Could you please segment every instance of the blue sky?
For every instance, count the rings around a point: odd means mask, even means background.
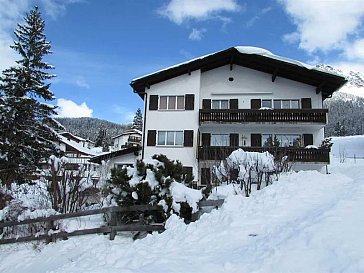
[[[53,103],[59,106],[60,115],[70,117],[91,116],[119,123],[130,122],[138,107],[142,108],[143,103],[139,96],[135,95],[129,85],[132,79],[193,58],[238,45],[247,45],[265,48],[276,54],[312,64],[321,63],[329,64],[344,70],[364,71],[364,0],[263,0],[257,1],[227,0],[50,0],[0,0],[0,69],[3,70],[13,64],[17,57],[9,48],[13,38],[12,33],[17,23],[22,21],[23,16],[35,5],[39,6],[46,24],[47,39],[51,41],[54,54],[47,57],[47,61],[56,67],[52,89],[57,99]]]

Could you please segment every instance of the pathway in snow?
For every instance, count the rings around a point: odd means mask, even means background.
[[[325,175],[314,172],[302,172],[281,177],[280,181],[246,198],[239,196],[229,196],[222,208],[202,216],[200,220],[187,226],[175,216],[167,222],[167,229],[164,233],[133,242],[129,239],[118,235],[115,241],[109,241],[106,236],[88,236],[80,237],[42,247],[41,251],[33,250],[30,244],[22,244],[0,247],[0,272],[34,273],[49,272],[59,273],[76,272],[208,272],[357,272],[364,272],[364,237],[362,233],[364,222],[364,165],[347,163],[330,167],[331,175]]]

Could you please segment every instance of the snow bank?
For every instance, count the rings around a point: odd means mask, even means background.
[[[74,237],[68,240],[46,245],[38,245],[34,250],[34,244],[21,244],[2,246],[0,250],[0,272],[32,273],[45,272],[60,273],[83,272],[97,273],[106,272],[110,273],[123,272],[165,272],[174,273],[197,272],[205,273],[216,272],[262,272],[266,273],[287,272],[364,272],[364,238],[362,234],[364,197],[364,164],[341,164],[332,166],[332,174],[326,175],[313,171],[298,172],[280,176],[280,180],[269,187],[253,193],[248,199],[240,195],[229,195],[221,209],[202,215],[199,221],[187,225],[174,214],[167,220],[165,233],[148,235],[145,239],[134,241],[120,234],[111,242],[107,236],[97,235]]]
[[[203,197],[201,191],[189,188],[182,184],[177,182],[172,182],[170,189],[172,197],[173,197],[173,207],[175,211],[179,212],[179,202],[187,202],[190,206],[192,209],[193,213],[198,211],[198,203]]]
[[[332,137],[333,146],[332,146],[331,150],[331,154],[335,157],[339,158],[341,154],[351,158],[355,156],[356,157],[364,158],[364,135],[355,135],[357,136],[336,137]]]

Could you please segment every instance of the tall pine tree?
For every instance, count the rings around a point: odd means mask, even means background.
[[[46,159],[58,149],[56,143],[57,137],[55,130],[61,126],[52,118],[56,107],[44,102],[54,100],[54,96],[50,89],[49,80],[55,76],[46,71],[55,68],[43,60],[44,56],[51,53],[51,44],[46,39],[44,32],[45,24],[37,7],[24,17],[24,24],[18,24],[15,32],[16,39],[11,47],[22,57],[17,61],[17,65],[3,71],[0,81],[0,127],[1,131],[0,138],[0,183],[8,185],[15,180],[23,183],[39,165],[42,159]]]
[[[140,108],[138,108],[134,117],[132,127],[133,129],[137,129],[141,131],[143,126],[143,116]]]

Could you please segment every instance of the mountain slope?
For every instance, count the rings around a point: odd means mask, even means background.
[[[101,130],[105,130],[106,133],[105,138],[105,146],[109,146],[112,145],[112,137],[116,136],[124,131],[128,128],[130,128],[130,124],[118,124],[108,121],[95,118],[83,117],[79,118],[56,118],[65,128],[68,132],[86,139],[89,139],[95,142]]]

